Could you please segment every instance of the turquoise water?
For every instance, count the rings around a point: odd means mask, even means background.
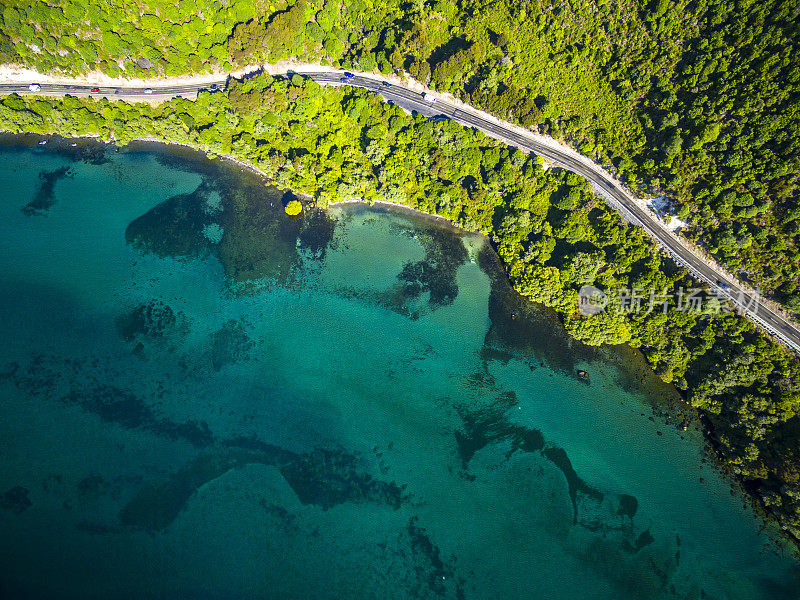
[[[4,598],[526,598],[553,599],[702,598],[727,599],[796,598],[796,565],[710,464],[699,431],[675,427],[674,391],[651,380],[636,359],[572,345],[550,313],[520,303],[508,289],[492,251],[481,237],[461,234],[411,214],[348,205],[290,220],[282,211],[282,195],[236,167],[150,148],[117,153],[102,146],[49,143],[46,147],[0,147],[0,174],[6,191],[0,203],[0,328],[4,342],[0,347],[0,591]],[[590,372],[590,383],[577,376],[578,368]]]

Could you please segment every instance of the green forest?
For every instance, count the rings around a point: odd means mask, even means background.
[[[94,135],[123,144],[135,138],[150,137],[200,148],[211,156],[227,154],[260,168],[276,185],[310,195],[321,205],[351,198],[391,201],[448,218],[460,226],[491,236],[518,292],[557,311],[571,335],[590,345],[627,343],[639,347],[660,377],[684,390],[689,401],[703,413],[722,460],[795,540],[800,540],[800,497],[795,490],[800,479],[800,442],[795,415],[800,411],[800,361],[714,298],[713,294],[658,252],[652,241],[600,201],[583,179],[559,169],[542,169],[542,161],[449,121],[439,122],[409,115],[365,90],[324,88],[295,74],[290,80],[260,75],[231,83],[224,93],[201,92],[196,101],[179,98],[161,104],[110,102],[106,99],[52,98],[11,95],[0,100],[0,128],[14,132],[58,133],[65,136]],[[591,317],[579,316],[577,291],[586,284],[607,290],[612,301],[608,309]],[[644,311],[629,310],[620,298],[632,289],[659,290],[659,298],[643,298]],[[663,304],[664,297],[680,297],[685,289],[695,291],[701,311],[679,310],[674,301]]]
[[[158,0],[5,0],[0,35],[0,62],[24,64],[46,72],[80,73],[97,69],[115,76],[172,75],[209,71],[228,71],[243,65],[294,58],[383,73],[406,73],[440,91],[449,92],[498,116],[564,140],[611,169],[636,191],[670,197],[679,217],[693,225],[686,233],[742,278],[800,314],[800,205],[798,201],[800,57],[798,51],[800,0],[689,0],[566,0],[476,1],[324,0],[198,0],[194,2]]]

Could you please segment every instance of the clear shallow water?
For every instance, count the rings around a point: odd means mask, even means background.
[[[617,359],[572,346],[550,314],[516,303],[481,237],[463,236],[414,216],[350,206],[291,220],[282,213],[280,194],[238,170],[188,156],[150,152],[104,153],[96,147],[48,148],[0,148],[0,173],[6,192],[0,204],[0,412],[0,590],[4,597],[59,598],[717,598],[796,598],[796,567],[706,461],[697,431],[681,432],[653,413],[652,405],[671,392]],[[590,385],[575,375],[578,367],[591,372]]]

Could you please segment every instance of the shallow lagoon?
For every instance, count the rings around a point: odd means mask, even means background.
[[[551,314],[516,300],[484,238],[462,234],[412,214],[348,205],[290,220],[282,211],[281,194],[240,169],[191,156],[146,149],[117,153],[98,145],[0,148],[0,172],[7,191],[0,205],[0,329],[0,529],[0,590],[4,597],[57,598],[692,598],[797,598],[796,565],[707,461],[700,433],[666,424],[658,408],[675,393],[642,374],[640,363],[571,344]],[[591,384],[576,376],[577,368],[590,372]]]

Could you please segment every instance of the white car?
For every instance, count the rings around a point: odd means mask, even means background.
[[[33,83],[28,86],[28,90],[32,92],[38,92],[41,90],[41,86],[39,84]]]
[[[426,92],[422,94],[422,96],[423,100],[428,101],[426,102],[432,103],[436,102],[436,98],[431,94]]]
[[[151,88],[147,88],[144,90],[144,94],[148,94],[148,95],[153,93],[153,90]]]

